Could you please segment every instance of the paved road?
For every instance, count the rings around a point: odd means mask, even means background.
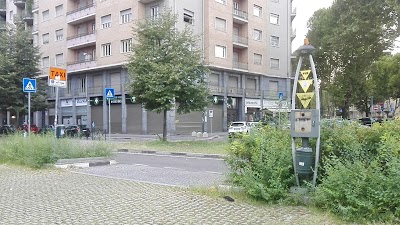
[[[182,156],[160,155],[133,153],[115,153],[114,158],[118,163],[117,165],[98,167],[93,167],[77,170],[82,173],[112,178],[118,178],[166,185],[190,187],[212,186],[216,186],[225,182],[225,175],[228,171],[226,165],[222,159],[191,157]]]
[[[9,225],[27,224],[31,225],[38,224],[50,225],[55,224],[105,224],[109,225],[116,224],[158,224],[162,225],[175,224],[200,224],[204,225],[211,224],[311,224],[328,224],[323,216],[319,216],[303,207],[259,207],[237,202],[228,202],[220,198],[216,199],[201,195],[195,194],[185,189],[117,179],[112,179],[86,175],[63,170],[30,170],[0,165],[0,224]]]

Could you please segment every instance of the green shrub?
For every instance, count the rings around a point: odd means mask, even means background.
[[[230,177],[234,183],[242,187],[250,195],[256,198],[260,198],[270,202],[276,202],[287,196],[289,187],[293,185],[294,181],[291,152],[290,135],[288,130],[278,129],[266,126],[254,132],[243,135],[240,139],[236,139],[232,142],[227,159],[227,162],[231,169]]]
[[[10,163],[27,166],[35,168],[39,168],[47,164],[53,164],[59,159],[61,159],[91,157],[102,156],[107,156],[111,154],[111,148],[107,143],[101,142],[83,142],[72,139],[56,139],[51,135],[47,136],[37,135],[31,135],[31,137],[24,137],[19,134],[18,134],[0,138],[0,163]]]

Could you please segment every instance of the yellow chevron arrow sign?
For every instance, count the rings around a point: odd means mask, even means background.
[[[313,82],[313,80],[300,80],[298,81],[304,92],[308,92],[307,91]]]
[[[311,72],[311,70],[304,70],[299,72],[301,73],[301,74],[304,80],[307,80],[309,75]]]
[[[304,108],[307,108],[310,102],[314,95],[314,92],[309,92],[311,93],[298,93],[296,94]]]

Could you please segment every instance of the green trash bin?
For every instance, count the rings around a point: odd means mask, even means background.
[[[56,138],[63,138],[65,134],[65,126],[63,125],[57,125],[56,128]]]
[[[296,171],[298,174],[302,174],[306,175],[308,174],[312,174],[313,172],[312,167],[313,169],[313,152],[311,148],[307,148],[301,147],[303,148],[298,148],[295,153],[296,155]]]

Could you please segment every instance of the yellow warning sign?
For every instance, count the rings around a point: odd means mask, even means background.
[[[309,75],[311,72],[311,70],[304,70],[299,72],[301,73],[301,74],[304,80],[307,80]]]
[[[296,94],[304,108],[307,108],[310,102],[314,95],[314,92],[309,92],[311,93],[298,93]]]
[[[300,80],[298,81],[304,92],[308,92],[307,91],[313,82],[313,80]]]

